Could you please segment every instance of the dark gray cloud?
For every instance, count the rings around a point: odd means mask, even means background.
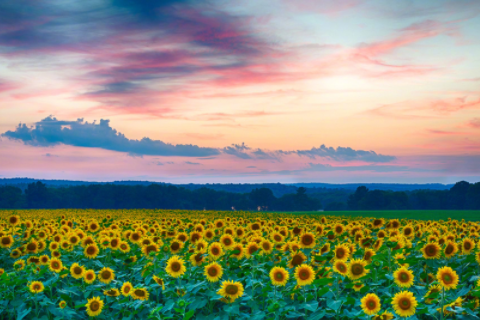
[[[194,145],[174,145],[163,142],[159,140],[153,140],[149,138],[144,138],[140,140],[132,140],[125,137],[122,133],[118,132],[109,125],[109,120],[101,120],[98,124],[95,122],[89,123],[80,118],[76,121],[62,121],[50,116],[36,123],[34,127],[28,127],[24,124],[20,124],[14,131],[8,131],[2,134],[3,137],[23,141],[25,144],[35,146],[50,146],[60,144],[82,147],[92,147],[121,152],[125,152],[131,155],[185,156],[190,157],[208,156],[220,154],[218,150],[213,148],[205,148]]]
[[[335,161],[353,161],[376,162],[381,163],[390,162],[396,159],[396,157],[387,155],[378,154],[373,151],[355,150],[349,147],[341,147],[335,148],[331,147],[327,147],[324,145],[322,145],[318,148],[313,148],[309,150],[298,150],[293,152],[301,156],[306,156],[312,159],[319,157],[324,158],[328,158]],[[288,151],[284,153],[293,153]]]
[[[230,146],[223,148],[222,151],[227,154],[233,155],[243,159],[249,159],[253,158],[248,154],[248,151],[252,149],[243,143],[241,145],[239,144],[233,144]]]

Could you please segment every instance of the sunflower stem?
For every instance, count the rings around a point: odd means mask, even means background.
[[[441,305],[440,312],[440,319],[443,320],[444,318],[444,307],[445,293],[445,289],[443,286],[442,291]]]

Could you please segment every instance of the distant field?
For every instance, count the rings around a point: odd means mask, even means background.
[[[338,216],[361,217],[379,217],[391,219],[399,218],[400,219],[434,220],[446,220],[450,218],[458,220],[464,219],[467,221],[480,221],[480,210],[397,210],[395,211],[345,211],[307,212],[311,214],[320,214]]]

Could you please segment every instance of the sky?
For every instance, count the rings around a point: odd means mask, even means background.
[[[0,5],[0,178],[21,177],[96,181],[143,180],[179,183],[207,183],[318,182],[451,183],[463,180],[475,183],[480,180],[480,0],[425,0],[385,1],[363,0],[244,0],[240,1],[110,0],[1,0]]]

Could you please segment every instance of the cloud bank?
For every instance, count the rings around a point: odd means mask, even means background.
[[[74,121],[59,120],[53,116],[49,116],[29,127],[25,124],[20,124],[12,131],[7,131],[0,136],[15,140],[22,141],[25,145],[36,146],[52,146],[60,144],[78,147],[97,148],[126,153],[132,156],[168,156],[201,157],[216,156],[222,154],[231,155],[237,158],[281,161],[281,157],[289,155],[305,156],[311,159],[323,158],[339,162],[345,162],[356,161],[372,163],[383,163],[390,162],[396,159],[394,156],[378,154],[373,151],[355,150],[349,147],[341,147],[335,148],[322,145],[318,148],[313,148],[309,150],[301,150],[289,151],[277,150],[271,151],[259,149],[253,149],[244,144],[233,144],[224,148],[217,148],[201,147],[193,144],[175,145],[158,140],[153,140],[147,137],[140,140],[129,139],[123,134],[112,128],[109,120],[100,119],[99,124],[95,121],[90,123],[81,118]],[[185,162],[189,164],[197,164],[192,162]]]

